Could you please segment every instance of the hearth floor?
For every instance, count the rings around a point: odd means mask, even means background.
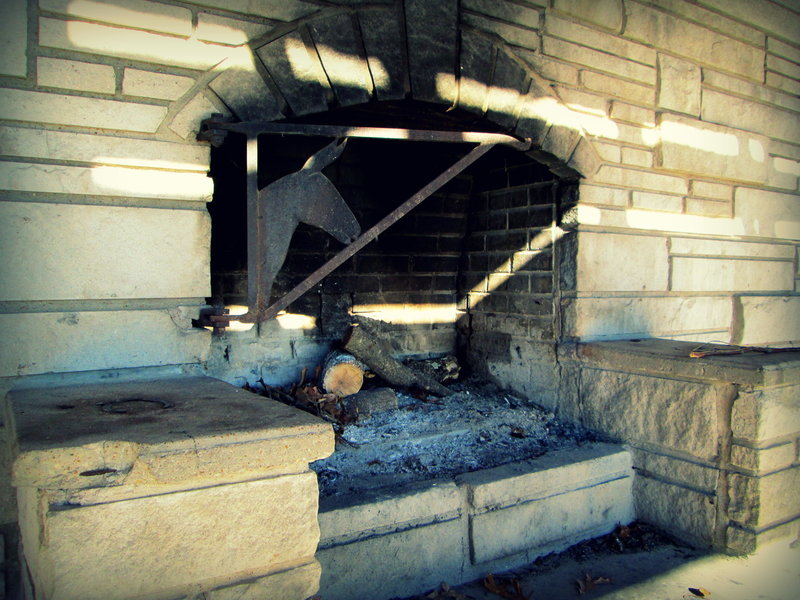
[[[347,425],[333,455],[310,465],[318,473],[321,497],[349,495],[380,488],[396,488],[413,482],[443,478],[540,456],[552,450],[576,447],[592,439],[589,433],[579,428],[559,422],[552,413],[536,405],[534,399],[523,398],[501,390],[487,382],[472,378],[449,386],[454,393],[443,398],[424,401],[398,392],[398,409],[375,414],[371,418]]]

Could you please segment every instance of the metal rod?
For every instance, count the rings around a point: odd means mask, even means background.
[[[253,320],[259,322],[274,318],[279,313],[317,284],[325,277],[341,265],[424,200],[489,151],[495,144],[486,143],[480,144],[425,186],[350,244],[311,274],[303,281],[273,304],[265,312],[258,311]]]
[[[482,132],[464,132],[373,127],[338,126],[307,124],[294,124],[251,121],[232,123],[221,120],[208,119],[203,123],[208,129],[232,131],[252,136],[263,134],[321,136],[334,138],[345,137],[354,137],[414,141],[424,141],[458,143],[478,143],[505,144],[520,150],[530,149],[530,140],[521,140],[506,134]]]
[[[259,302],[266,304],[270,299],[262,300],[261,287],[260,283],[262,274],[261,263],[259,259],[260,255],[258,251],[259,243],[263,244],[263,215],[258,202],[258,139],[257,135],[248,135],[246,142],[246,182],[247,204],[247,258],[248,280],[248,303],[250,307],[259,306]]]

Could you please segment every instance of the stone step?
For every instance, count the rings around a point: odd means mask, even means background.
[[[511,569],[531,562],[535,558],[608,532],[635,519],[631,490],[633,472],[630,453],[619,445],[594,443],[575,449],[554,451],[541,457],[449,478],[409,485],[401,490],[377,491],[352,497],[323,499],[320,510],[321,542],[317,557],[322,566],[320,594],[326,600],[343,600],[360,597],[378,600],[424,592],[445,581],[452,585],[482,577],[485,573]]]

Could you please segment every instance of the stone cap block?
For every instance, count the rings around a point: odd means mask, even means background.
[[[16,454],[13,469],[13,485],[55,489],[78,489],[125,485],[172,484],[185,481],[212,480],[239,481],[270,473],[305,470],[307,463],[330,455],[334,447],[334,436],[329,424],[311,415],[212,378],[193,376],[141,381],[13,390],[8,396],[9,423]]]
[[[600,368],[673,377],[678,373],[683,378],[695,378],[705,381],[731,383],[756,387],[800,383],[800,352],[762,353],[750,352],[737,355],[712,356],[701,358],[690,358],[689,353],[698,347],[699,343],[654,338],[650,339],[578,343],[575,349],[575,358],[585,365]],[[703,349],[724,349],[730,347],[714,344],[702,344]]]

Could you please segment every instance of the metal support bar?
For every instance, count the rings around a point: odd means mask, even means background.
[[[251,315],[247,320],[259,322],[273,318],[317,284],[325,277],[341,265],[424,200],[489,151],[495,145],[487,142],[475,147],[466,155],[434,179],[363,234],[351,244],[347,246],[272,305],[261,314]]]
[[[260,258],[261,254],[257,250],[260,244],[264,244],[264,220],[265,216],[258,201],[258,136],[248,134],[246,142],[246,159],[247,227],[246,231],[247,241],[248,297],[248,305],[252,307],[265,305],[269,300],[269,290],[266,291],[267,295],[266,299],[262,298],[264,292],[262,288],[263,270]]]

